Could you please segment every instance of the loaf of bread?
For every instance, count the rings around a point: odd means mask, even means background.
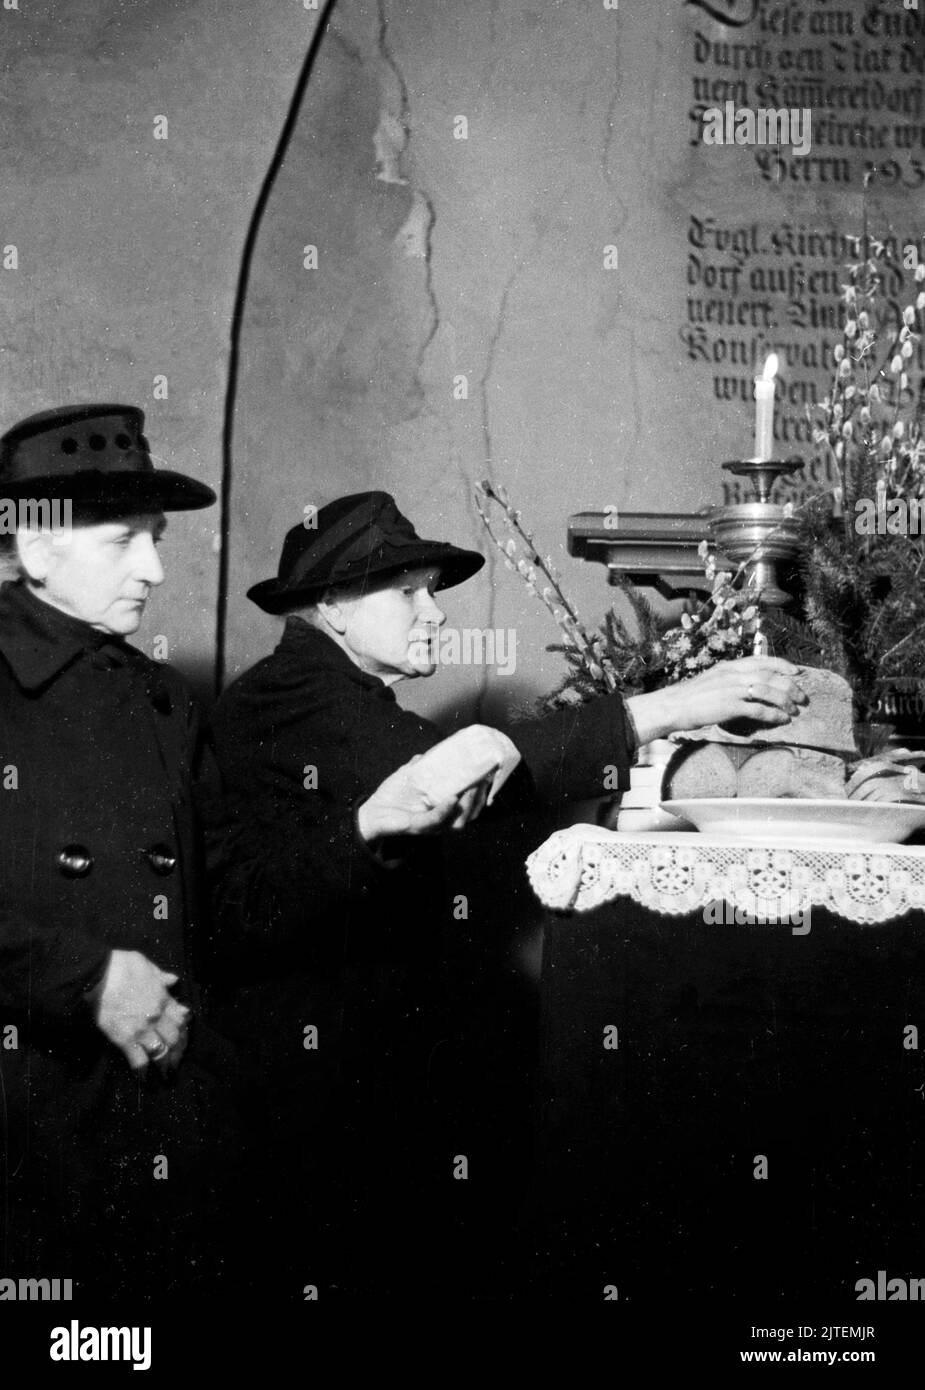
[[[744,718],[727,727],[712,726],[693,735],[693,741],[683,745],[667,767],[662,789],[664,800],[705,799],[735,797],[762,798],[845,799],[848,767],[858,756],[854,738],[852,697],[849,683],[831,671],[803,667],[798,680],[809,700],[789,723],[772,728]]]
[[[710,798],[728,798],[737,796],[737,769],[721,744],[691,742],[683,744],[666,768],[662,785],[662,799],[667,800],[680,800]]]
[[[853,758],[858,757],[853,728],[853,705],[851,689],[847,681],[833,672],[821,669],[803,667],[796,679],[809,700],[788,723],[770,727],[744,717],[723,726],[710,726],[691,735],[695,740],[730,744],[765,745],[786,745],[812,748]]]

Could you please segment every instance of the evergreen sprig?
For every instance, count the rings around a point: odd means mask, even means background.
[[[858,722],[874,720],[883,709],[884,687],[925,695],[925,542],[911,523],[925,500],[925,444],[923,440],[923,388],[921,340],[925,315],[925,266],[914,253],[904,267],[912,273],[912,287],[905,305],[884,296],[885,271],[901,279],[903,267],[888,259],[886,244],[868,235],[866,220],[862,237],[855,238],[859,260],[848,267],[843,292],[842,342],[835,346],[831,390],[816,411],[814,439],[827,445],[839,477],[835,518],[825,498],[814,498],[799,514],[806,617],[825,664],[845,677],[852,686]]]

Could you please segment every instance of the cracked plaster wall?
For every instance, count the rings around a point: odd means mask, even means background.
[[[217,488],[221,469],[221,436],[232,304],[247,224],[319,15],[294,5],[255,5],[252,0],[21,0],[18,10],[0,9],[0,245],[16,244],[20,268],[0,274],[4,326],[0,335],[0,430],[32,411],[79,400],[127,400],[145,408],[151,446],[163,463],[190,471]],[[173,518],[164,553],[168,581],[152,598],[138,642],[145,647],[155,633],[168,636],[170,656],[207,691],[211,687],[216,620],[218,508]],[[168,376],[168,399],[154,400],[154,376]],[[156,115],[168,117],[167,140],[153,139]]]
[[[618,20],[600,5],[538,4],[536,0],[434,0],[339,0],[258,240],[244,328],[236,430],[228,662],[230,676],[263,654],[276,641],[276,621],[259,615],[242,596],[249,583],[275,572],[283,531],[300,520],[304,506],[375,486],[391,490],[422,533],[485,549],[490,561],[479,577],[445,596],[449,624],[516,629],[518,671],[509,679],[478,669],[444,668],[435,680],[405,684],[401,699],[432,715],[456,704],[488,713],[552,687],[561,674],[560,657],[543,649],[559,635],[551,619],[488,547],[472,503],[472,484],[487,475],[507,486],[546,550],[553,553],[582,616],[597,621],[609,601],[603,569],[566,556],[566,518],[586,508],[693,509],[718,490],[717,453],[705,444],[701,472],[691,469],[690,400],[666,412],[681,375],[676,294],[659,288],[687,211],[670,207],[660,183],[666,165],[655,108],[660,100],[683,101],[680,35],[638,6],[620,7]],[[626,274],[603,271],[603,246],[617,241]],[[318,245],[318,269],[302,269],[304,245]],[[468,401],[453,400],[453,377],[468,376]],[[468,120],[468,140],[452,138],[457,115]],[[652,72],[664,71],[664,92],[653,86]]]

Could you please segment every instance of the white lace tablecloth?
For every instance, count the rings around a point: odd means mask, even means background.
[[[583,823],[555,833],[526,860],[530,883],[544,905],[555,910],[589,911],[622,896],[664,915],[681,915],[699,911],[711,903],[724,901],[751,917],[781,920],[820,906],[858,924],[883,923],[925,906],[925,847],[884,844],[861,848],[766,846],[696,833],[618,833]]]

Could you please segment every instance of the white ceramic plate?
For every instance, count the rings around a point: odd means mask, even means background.
[[[660,803],[663,809],[692,823],[703,833],[765,843],[795,840],[809,847],[826,844],[901,843],[916,830],[925,827],[925,805],[903,803],[775,798],[718,798],[664,801]]]
[[[613,828],[622,832],[644,833],[658,831],[688,832],[694,828],[691,823],[667,812],[658,805],[650,805],[638,807],[628,806],[622,801]]]

